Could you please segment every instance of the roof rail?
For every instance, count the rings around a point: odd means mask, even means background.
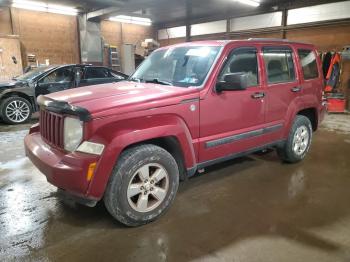
[[[281,42],[281,41],[285,42],[289,42],[289,40],[288,39],[270,38],[250,38],[247,40],[252,41],[272,41]]]

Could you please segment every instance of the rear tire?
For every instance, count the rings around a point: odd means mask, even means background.
[[[4,99],[0,104],[0,109],[1,117],[4,122],[8,124],[14,125],[15,124],[22,124],[26,122],[31,119],[32,111],[32,107],[31,103],[27,100],[21,97],[11,97]]]
[[[122,153],[111,175],[104,197],[104,202],[107,209],[112,216],[120,222],[128,226],[139,226],[151,222],[155,220],[166,212],[174,200],[179,184],[179,171],[177,163],[170,153],[160,147],[153,145],[140,145],[128,149]]]
[[[311,144],[312,138],[312,126],[310,120],[306,117],[302,115],[297,115],[293,123],[287,140],[282,147],[277,148],[277,152],[280,158],[284,161],[290,163],[295,163],[300,161],[305,158],[306,155],[309,150]]]

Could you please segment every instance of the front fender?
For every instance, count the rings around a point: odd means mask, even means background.
[[[17,96],[19,96],[25,98],[31,103],[33,112],[34,111],[36,111],[35,94],[35,92],[30,88],[26,86],[22,87],[15,87],[3,90],[0,93],[0,99],[2,99],[6,97]]]
[[[173,114],[163,114],[165,115],[146,116],[146,117],[122,120],[103,126],[94,132],[94,136],[88,140],[93,141],[99,141],[104,143],[106,147],[102,156],[101,157],[93,179],[90,184],[87,195],[98,198],[102,198],[105,189],[112,171],[122,151],[129,146],[140,142],[157,138],[168,137],[175,137],[178,141],[181,147],[186,167],[193,167],[196,163],[196,156],[190,131],[183,119]],[[110,130],[110,132],[106,132],[106,130]]]

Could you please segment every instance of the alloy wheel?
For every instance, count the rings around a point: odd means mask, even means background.
[[[165,168],[159,164],[155,163],[150,163],[152,164],[147,164],[138,169],[134,174],[128,186],[127,193],[127,197],[129,205],[137,212],[148,212],[153,210],[159,206],[163,201],[168,193],[169,185],[169,176]]]
[[[7,105],[5,110],[6,116],[7,118],[13,122],[18,123],[24,122],[29,117],[30,113],[30,109],[27,103],[24,102],[20,100],[14,100]]]
[[[303,125],[299,127],[298,127],[294,135],[293,140],[293,150],[295,154],[300,156],[301,155],[306,151],[309,143],[309,132],[308,128],[304,125]]]

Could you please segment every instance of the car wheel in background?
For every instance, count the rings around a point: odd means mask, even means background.
[[[10,97],[1,101],[0,105],[1,117],[4,122],[8,124],[21,124],[26,122],[31,119],[32,111],[32,107],[29,101],[21,97]]]

